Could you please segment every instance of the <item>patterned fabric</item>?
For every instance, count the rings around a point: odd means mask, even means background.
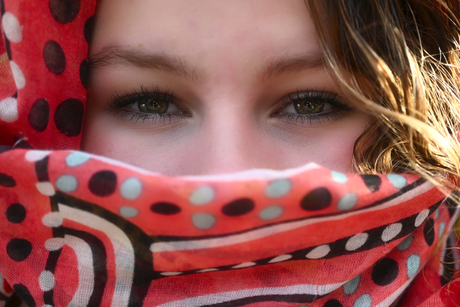
[[[431,184],[416,176],[403,174],[374,175],[342,174],[312,164],[285,171],[253,170],[218,176],[168,177],[152,173],[112,160],[78,151],[85,103],[88,42],[96,0],[45,1],[2,0],[2,33],[0,45],[0,146],[0,176],[0,307],[14,291],[28,306],[350,306],[458,306],[460,302],[460,281],[454,274],[458,269],[457,236],[448,236],[458,215],[457,205]]]

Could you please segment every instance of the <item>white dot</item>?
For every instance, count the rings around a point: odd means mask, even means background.
[[[339,183],[343,183],[347,182],[348,179],[346,175],[342,173],[334,171],[331,171],[331,174],[333,178],[333,180]]]
[[[281,255],[274,258],[267,263],[275,263],[284,261],[288,260],[292,258],[292,255],[287,254],[285,255]]]
[[[42,221],[43,224],[48,227],[59,227],[62,225],[63,221],[63,219],[60,213],[58,212],[51,212],[43,216]]]
[[[17,120],[19,116],[18,113],[18,109],[17,102],[16,98],[9,97],[1,101],[0,102],[0,120],[7,122],[13,122]]]
[[[330,248],[329,245],[322,245],[320,246],[319,246],[310,251],[306,256],[306,258],[311,259],[319,259],[324,257],[330,252]]]
[[[37,190],[42,194],[46,196],[51,196],[55,195],[55,190],[53,186],[50,182],[37,182],[36,185]]]
[[[120,188],[120,193],[125,199],[129,200],[133,200],[137,199],[140,195],[142,191],[142,185],[139,179],[133,177],[128,179],[123,182]]]
[[[2,21],[3,25],[3,29],[7,38],[12,42],[17,43],[21,42],[22,40],[22,28],[18,20],[12,13],[6,12],[3,16]]]
[[[341,198],[337,206],[339,210],[349,210],[353,208],[356,204],[358,200],[358,196],[354,193],[348,193]]]
[[[50,238],[52,239],[48,239],[45,243],[45,248],[49,251],[56,251],[62,248],[64,244],[64,239],[62,238]]]
[[[356,250],[361,247],[365,244],[369,236],[367,233],[359,233],[350,238],[347,242],[345,247],[347,251],[352,251]]]
[[[25,158],[27,161],[32,162],[40,161],[51,153],[51,151],[50,151],[31,150],[26,153]]]
[[[13,76],[17,89],[21,89],[24,88],[25,84],[26,83],[25,78],[21,70],[17,64],[13,61],[10,61],[10,64]]]
[[[125,217],[126,218],[132,218],[138,215],[139,213],[138,209],[131,207],[130,207],[125,206],[120,208],[120,212],[121,216]]]
[[[215,194],[214,189],[209,186],[202,186],[193,191],[189,198],[189,202],[193,205],[194,205],[198,206],[207,204],[214,200]]]
[[[247,263],[243,263],[233,266],[232,269],[236,269],[243,268],[251,267],[257,264],[253,262],[245,262]]]
[[[416,226],[414,227],[419,227],[426,219],[428,217],[430,210],[428,209],[426,209],[422,211],[417,215],[414,225]]]
[[[277,218],[282,215],[283,211],[283,209],[282,207],[277,205],[273,205],[273,206],[268,207],[263,210],[259,213],[259,217],[263,220],[271,220]]]
[[[162,274],[160,275],[167,276],[176,276],[182,274],[182,272],[163,272],[159,274]]]
[[[68,193],[73,192],[77,189],[78,185],[78,181],[77,180],[74,176],[70,175],[62,175],[56,180],[55,184],[57,188],[61,191],[66,192]]]
[[[407,181],[403,176],[395,174],[388,174],[387,177],[391,184],[397,188],[401,189],[402,188],[406,185]]]
[[[400,223],[394,223],[396,224],[392,224],[385,228],[385,229],[382,233],[381,239],[383,240],[381,241],[387,242],[394,238],[395,237],[401,232],[402,228],[402,224]]]
[[[289,193],[292,187],[291,181],[284,179],[280,180],[277,180],[270,183],[267,188],[265,192],[265,195],[270,198],[279,198],[284,196]]]
[[[40,274],[39,279],[39,283],[40,287],[44,292],[49,291],[53,289],[55,285],[55,279],[53,274],[49,271],[44,271]]]
[[[203,273],[217,271],[219,270],[216,268],[209,268],[207,269],[203,269],[196,272],[199,273]]]
[[[215,224],[216,220],[216,219],[213,215],[205,213],[199,213],[192,215],[192,221],[195,226],[199,229],[206,230],[210,228]]]

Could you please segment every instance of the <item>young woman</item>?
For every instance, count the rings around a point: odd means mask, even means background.
[[[453,228],[458,215],[458,202],[460,93],[458,75],[460,28],[458,1],[438,0],[301,1],[261,0],[251,1],[109,0],[33,1],[3,0],[1,7],[3,37],[0,46],[0,176],[0,282],[0,300],[32,306],[456,306],[460,304],[460,279],[456,279],[458,244]]]

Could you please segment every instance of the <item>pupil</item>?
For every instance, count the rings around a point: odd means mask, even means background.
[[[166,112],[169,106],[169,102],[168,102],[164,100],[158,100],[151,98],[149,99],[145,99],[138,102],[138,106],[140,111],[142,112],[149,113],[155,113],[159,114],[164,113]]]
[[[303,101],[305,102],[301,102],[295,103],[295,107],[296,111],[300,114],[313,114],[318,113],[322,111],[324,107],[324,103],[320,102]]]

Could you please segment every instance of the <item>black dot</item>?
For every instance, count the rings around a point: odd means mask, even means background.
[[[11,205],[7,208],[6,215],[8,221],[15,224],[20,223],[25,219],[26,215],[26,210],[23,205],[19,204],[20,203],[16,203]]]
[[[13,260],[18,262],[23,261],[29,256],[32,250],[32,244],[28,241],[24,239],[11,239],[8,243],[6,248],[8,256]]]
[[[83,86],[87,89],[88,89],[89,74],[88,69],[88,62],[85,58],[85,60],[83,60],[80,66],[80,80]]]
[[[252,200],[247,198],[242,198],[244,199],[239,199],[232,202],[226,205],[222,208],[222,213],[229,216],[235,216],[242,215],[248,213],[253,210],[255,206],[253,201]]]
[[[36,303],[33,298],[31,294],[25,285],[21,284],[14,284],[13,287],[14,291],[28,307],[36,307]]]
[[[5,174],[1,173],[0,174],[0,186],[7,187],[15,187],[16,185],[16,181],[11,177]]]
[[[93,31],[94,23],[94,16],[90,16],[85,23],[84,28],[84,32],[85,40],[89,43],[91,40]]]
[[[375,192],[379,190],[381,185],[382,181],[380,177],[376,175],[361,175],[362,178],[365,184],[371,192]]]
[[[83,119],[84,111],[84,106],[82,102],[78,100],[74,99],[68,99],[59,104],[54,115],[54,119],[56,126],[60,132],[70,137],[75,137],[79,135],[81,131]]]
[[[431,218],[429,218],[426,222],[424,228],[424,237],[426,242],[430,247],[433,243],[435,238],[434,224],[434,220]]]
[[[330,299],[332,300],[328,300],[323,306],[324,307],[343,307],[343,306],[339,301],[335,299]]]
[[[70,22],[74,20],[77,16],[80,10],[80,0],[49,0],[49,8],[52,15],[55,20],[61,24],[65,24]]]
[[[49,119],[49,106],[48,102],[44,99],[39,99],[34,103],[29,112],[28,117],[29,124],[30,124],[32,128],[39,132],[42,132],[47,128]]]
[[[179,213],[181,210],[181,208],[176,205],[169,203],[156,203],[151,206],[151,211],[159,214],[166,215],[170,215]]]
[[[390,258],[383,258],[376,262],[372,270],[372,279],[374,283],[380,286],[384,286],[388,285],[394,281],[397,277],[399,273],[399,269],[398,264],[394,259]]]
[[[317,188],[306,195],[301,201],[301,207],[305,210],[318,210],[323,209],[327,207],[331,204],[331,200],[332,198],[330,192],[325,188]]]
[[[111,171],[100,171],[94,174],[93,174],[89,182],[88,186],[90,191],[95,195],[103,197],[108,196],[114,193],[116,189],[117,183],[117,178],[115,173]]]
[[[64,52],[60,45],[54,41],[48,41],[45,45],[43,51],[43,55],[45,64],[49,71],[57,75],[59,75],[63,73],[66,67],[66,60]]]

